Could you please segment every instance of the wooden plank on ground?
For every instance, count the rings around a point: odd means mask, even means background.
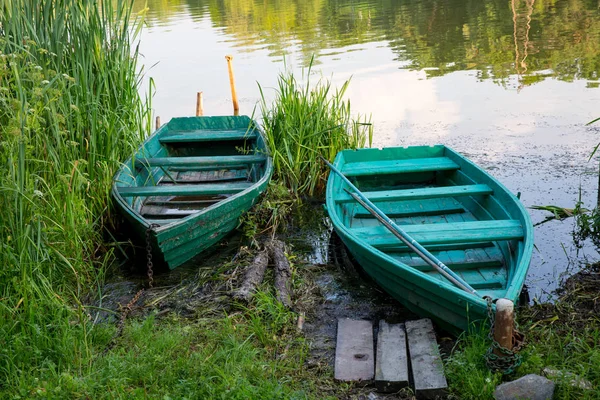
[[[373,380],[374,376],[374,358],[372,322],[363,320],[339,319],[338,324],[335,365],[335,379],[341,381],[357,381],[368,382]]]
[[[395,392],[409,385],[408,359],[407,356],[406,337],[404,324],[388,324],[385,320],[381,320],[379,324],[379,328],[377,344],[377,350],[375,379],[376,385],[378,390],[384,392]]]
[[[415,392],[418,399],[434,399],[439,396],[445,396],[447,391],[448,386],[443,369],[443,365],[435,335],[432,323],[430,319],[423,319],[419,320],[406,322],[406,331],[409,351],[412,369]]]

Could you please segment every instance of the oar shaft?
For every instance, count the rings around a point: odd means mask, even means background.
[[[417,254],[458,287],[476,296],[480,296],[477,291],[440,261],[421,245],[399,227],[384,213],[367,198],[360,191],[346,176],[329,162],[323,158],[323,160],[333,172],[334,172],[355,192],[349,194],[357,200],[359,199],[362,206],[368,205],[366,208],[369,212],[378,217],[378,220],[385,221],[384,226],[408,245],[410,242],[410,248],[418,250]]]

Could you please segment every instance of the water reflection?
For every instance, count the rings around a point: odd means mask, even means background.
[[[555,76],[562,80],[585,79],[597,81],[600,64],[600,14],[597,1],[576,0],[562,1],[506,0],[481,1],[449,0],[389,0],[383,1],[317,0],[150,0],[148,18],[149,26],[167,25],[184,15],[194,21],[209,19],[213,28],[220,31],[242,51],[267,50],[270,56],[280,58],[293,46],[298,48],[302,64],[306,65],[314,55],[332,55],[331,49],[342,49],[348,46],[385,40],[402,67],[425,70],[428,77],[439,76],[458,70],[477,70],[479,79],[491,78],[505,84],[510,74],[518,74],[520,87],[538,82],[549,76]],[[138,10],[143,7],[144,1],[138,1]]]

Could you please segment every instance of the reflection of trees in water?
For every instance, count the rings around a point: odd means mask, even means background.
[[[503,0],[220,0],[149,0],[150,19],[170,19],[170,12],[184,8],[193,19],[210,17],[212,25],[221,29],[235,41],[242,51],[252,51],[257,48],[268,49],[272,57],[280,57],[294,45],[298,49],[307,63],[313,55],[329,55],[348,46],[376,41],[386,41],[398,60],[409,62],[412,68],[426,68],[429,76],[442,75],[453,71],[470,69],[477,70],[480,78],[493,78],[501,81],[513,74],[519,75],[520,85],[528,85],[551,75],[563,80],[583,79],[596,80],[600,66],[600,13],[597,0],[512,0],[508,3]]]
[[[513,23],[514,27],[513,32],[515,48],[515,69],[519,78],[519,85],[518,90],[523,89],[524,84],[520,76],[527,72],[527,67],[526,60],[528,55],[529,39],[529,34],[531,27],[531,18],[533,10],[533,5],[536,0],[527,0],[523,1],[517,0],[511,0],[511,7],[513,15]],[[519,6],[523,3],[525,3],[526,10],[525,15],[518,12]]]

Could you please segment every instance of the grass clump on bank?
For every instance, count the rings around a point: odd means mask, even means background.
[[[92,361],[91,326],[78,298],[97,283],[110,254],[103,244],[103,228],[109,203],[109,189],[113,173],[121,160],[134,149],[148,131],[149,109],[138,92],[140,78],[136,51],[130,44],[139,32],[139,20],[132,21],[130,1],[100,2],[89,0],[54,0],[42,2],[30,0],[12,0],[0,5],[0,192],[0,265],[0,393],[10,393],[34,386],[37,379],[47,374],[85,373]]]
[[[267,104],[263,90],[259,85],[262,99],[260,106],[263,119],[262,123],[273,158],[274,168],[274,181],[282,183],[296,196],[320,196],[324,191],[328,169],[320,159],[320,156],[332,161],[336,154],[343,149],[353,149],[371,145],[373,129],[369,119],[360,117],[353,118],[349,100],[343,100],[350,81],[346,81],[340,89],[334,90],[330,81],[321,79],[313,86],[310,81],[311,67],[305,74],[306,83],[302,85],[292,73],[284,73],[279,76],[275,99],[272,105]]]

